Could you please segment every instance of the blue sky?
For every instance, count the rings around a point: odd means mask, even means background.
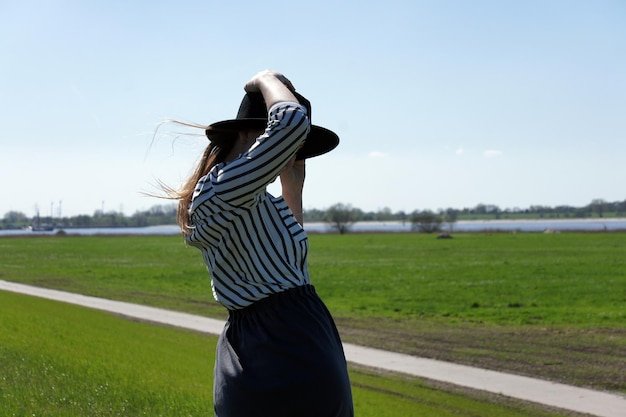
[[[266,2],[160,1],[55,1],[1,0],[0,5],[0,161],[0,216],[11,210],[65,216],[115,210],[129,215],[165,201],[144,196],[141,192],[156,192],[157,180],[176,187],[188,174],[207,142],[203,137],[176,134],[181,130],[173,125],[157,125],[168,118],[204,124],[234,117],[243,93],[243,84],[256,72],[268,68],[283,72],[313,104],[313,122],[336,131],[342,141],[333,153],[308,161],[304,208],[323,209],[340,202],[368,211],[386,208],[408,211],[494,204],[504,209],[534,205],[584,205],[597,198],[618,202],[626,198],[626,1],[386,1],[382,2],[342,1],[293,2],[275,11]]]

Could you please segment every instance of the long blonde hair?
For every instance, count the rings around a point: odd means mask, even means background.
[[[228,132],[212,132],[211,141],[204,151],[202,156],[191,174],[178,189],[173,188],[161,183],[160,188],[165,192],[165,196],[160,197],[178,201],[177,212],[177,222],[180,227],[183,234],[186,235],[190,234],[193,227],[190,220],[189,209],[197,183],[203,177],[207,175],[214,166],[224,161],[233,147],[238,133],[230,131]],[[206,127],[187,123],[169,120],[170,122],[190,127],[206,129]]]

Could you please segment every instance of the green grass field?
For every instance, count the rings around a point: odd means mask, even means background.
[[[400,319],[417,317],[421,320],[470,321],[493,324],[590,327],[623,327],[626,317],[626,234],[459,234],[449,240],[437,240],[430,236],[407,234],[383,234],[377,235],[317,236],[312,241],[311,265],[315,277],[338,315]],[[351,294],[339,302],[335,294]]]
[[[94,417],[115,416],[212,416],[212,368],[216,338],[184,330],[136,322],[98,311],[23,295],[0,292],[0,416]],[[351,369],[356,416],[365,417],[428,416],[434,417],[471,416],[543,417],[564,415],[547,412],[495,396],[489,398],[438,389],[416,379],[380,375],[363,370]]]
[[[583,233],[527,234],[456,234],[452,240],[437,240],[432,235],[388,234],[311,235],[310,269],[313,282],[335,317],[344,341],[356,343],[418,355],[544,378],[582,386],[626,392],[626,235],[619,233]],[[179,237],[82,237],[0,238],[0,279],[8,280],[224,318],[224,310],[212,300],[208,276],[197,249],[185,247]]]
[[[311,235],[310,269],[313,281],[335,315],[340,317],[455,322],[478,322],[493,325],[530,325],[583,328],[622,328],[626,315],[626,235],[616,233],[581,234],[459,234],[449,240],[436,240],[431,235],[394,234]],[[223,309],[213,302],[207,274],[197,249],[185,246],[179,237],[85,237],[7,238],[0,240],[0,278],[110,298],[127,300],[193,312],[223,314]]]

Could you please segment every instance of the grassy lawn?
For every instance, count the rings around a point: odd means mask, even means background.
[[[128,320],[106,313],[77,306],[0,291],[0,416],[94,417],[111,416],[212,416],[212,370],[216,338],[189,331]],[[427,416],[536,417],[563,416],[494,396],[487,397],[442,389],[416,379],[379,375],[365,370],[351,369],[356,416],[365,417]]]
[[[540,377],[571,384],[626,392],[626,235],[619,233],[509,234],[458,234],[448,240],[438,240],[431,236],[409,234],[323,235],[313,237],[311,256],[312,274],[319,283],[319,291],[335,315],[345,340],[411,354]]]
[[[453,239],[438,240],[432,235],[386,234],[311,235],[310,269],[313,282],[335,317],[344,341],[362,344],[422,356],[545,378],[575,385],[626,392],[626,235],[619,233],[572,233],[550,234],[523,233],[519,234],[455,234]],[[0,239],[0,278],[109,298],[146,304],[215,317],[225,318],[224,310],[212,300],[208,276],[197,249],[185,247],[180,237],[25,237]]]
[[[94,310],[26,296],[0,292],[0,416],[173,416],[210,415],[206,411],[211,404],[211,362],[214,358],[215,339],[183,330],[149,325],[123,319]]]

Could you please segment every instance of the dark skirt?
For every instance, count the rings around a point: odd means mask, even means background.
[[[344,352],[334,321],[313,287],[309,285],[285,291],[262,300],[242,310],[231,311],[225,327],[218,341],[214,383],[214,397],[216,417],[246,417],[250,416],[293,417],[350,417],[354,415],[350,384]]]

